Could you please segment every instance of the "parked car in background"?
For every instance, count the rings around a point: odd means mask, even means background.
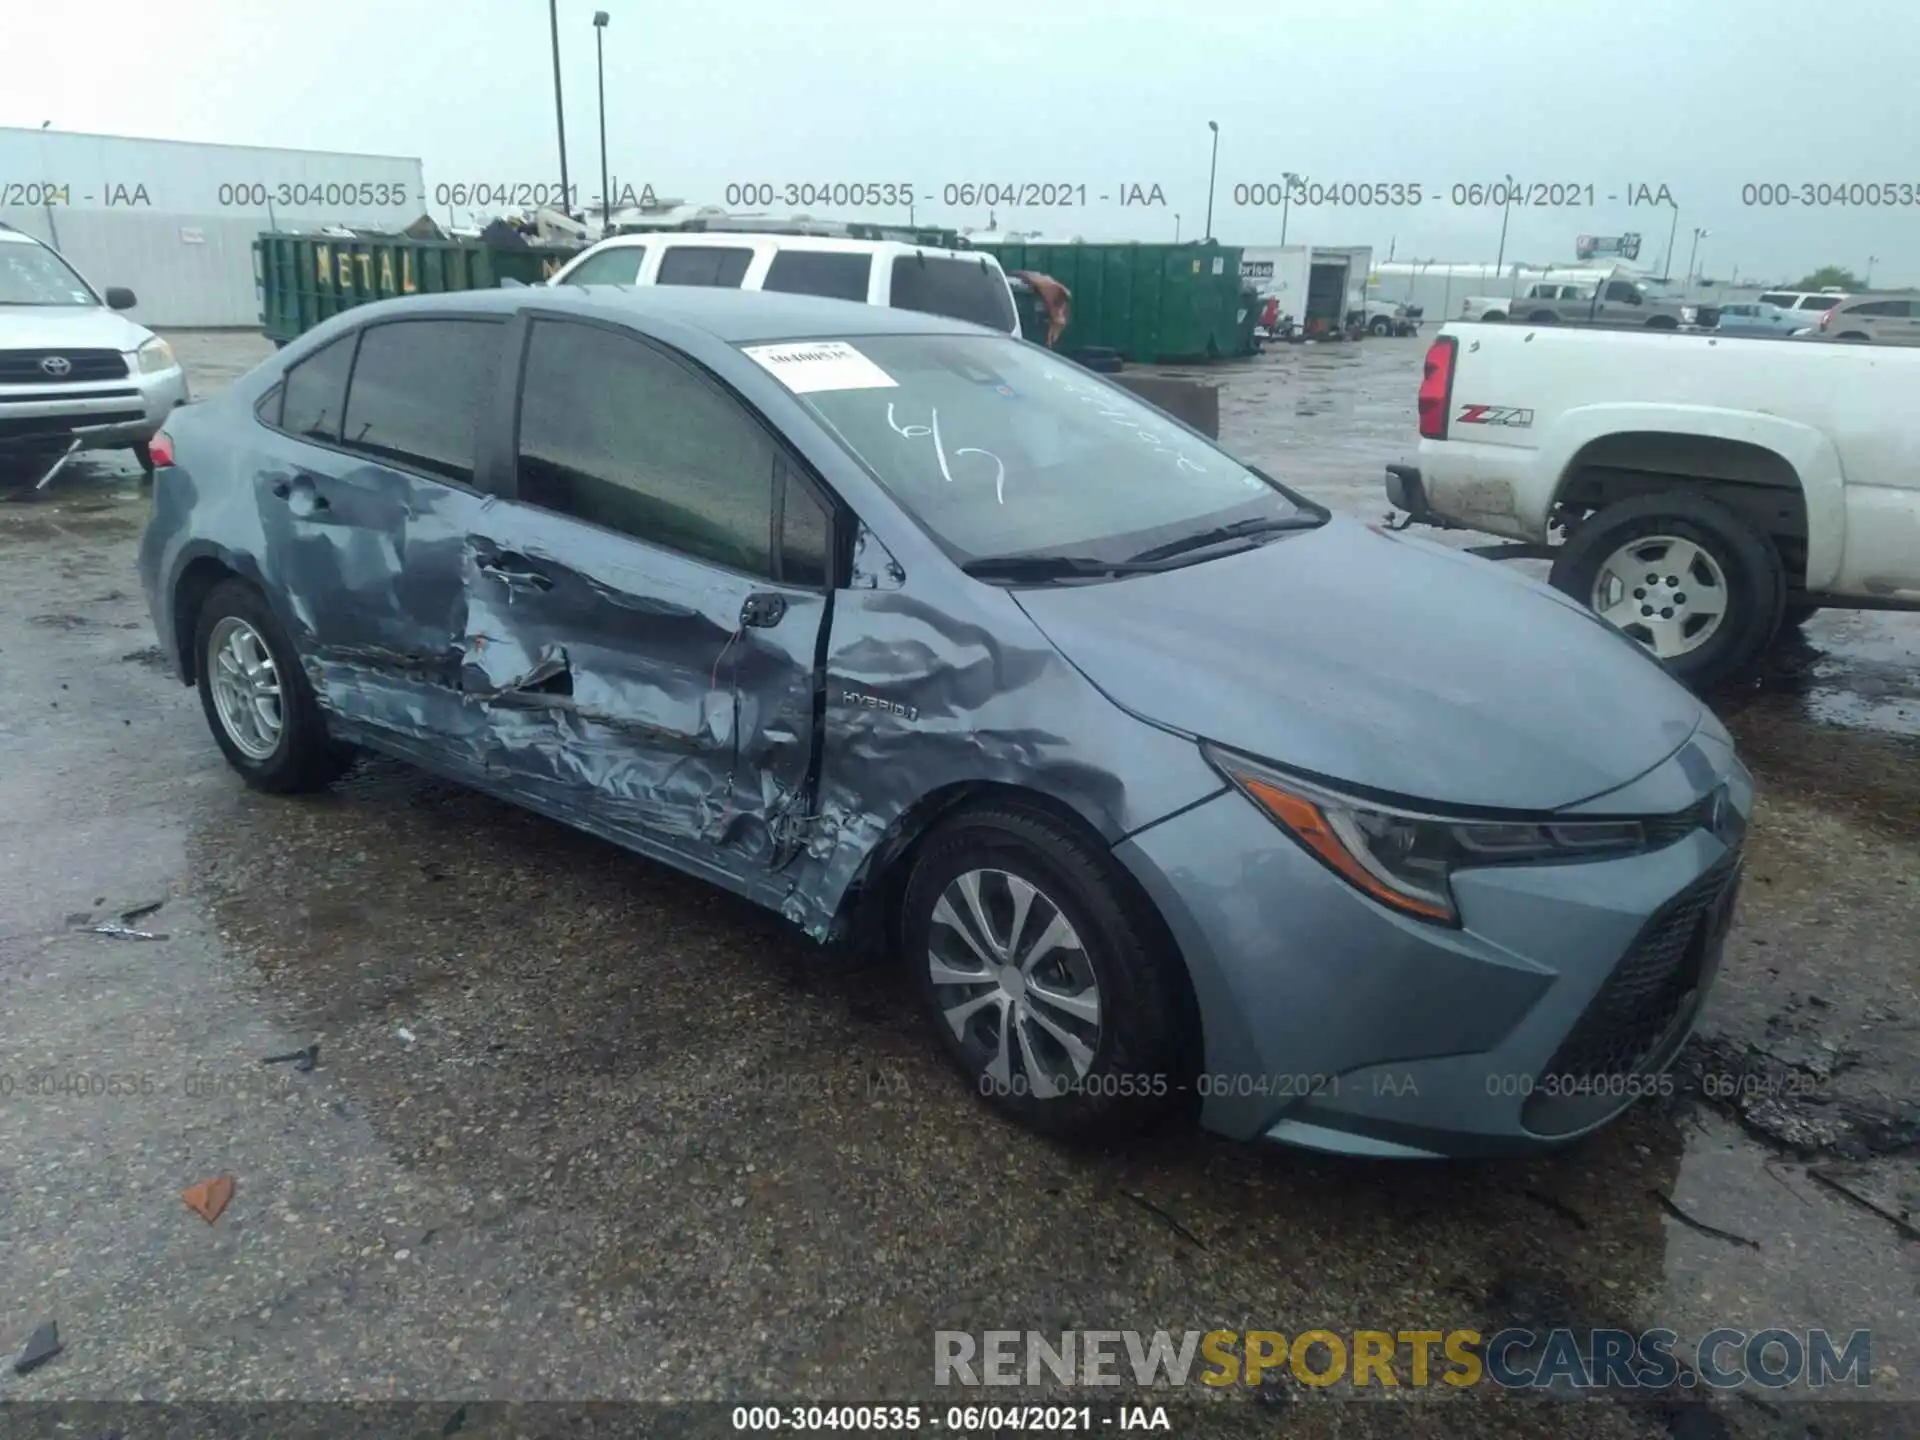
[[[1720,335],[1737,336],[1789,336],[1806,327],[1805,316],[1775,304],[1764,302],[1735,302],[1720,306],[1713,332]]]
[[[1825,607],[1920,610],[1920,423],[1908,403],[1920,380],[1920,354],[1880,353],[1859,346],[1784,344],[1625,332],[1491,329],[1457,324],[1444,328],[1429,352],[1419,394],[1419,464],[1388,467],[1387,496],[1415,521],[1482,531],[1520,543],[1518,553],[1552,561],[1551,583],[1595,610],[1689,683],[1706,688],[1730,678],[1755,658],[1780,630]]]
[[[1760,302],[1777,305],[1793,314],[1801,326],[1811,329],[1817,327],[1823,313],[1847,298],[1846,293],[1838,290],[1825,290],[1816,292],[1782,291],[1766,292],[1759,296]]]
[[[609,284],[718,287],[812,295],[934,314],[985,325],[1017,336],[1023,332],[1007,277],[995,256],[984,251],[936,249],[902,241],[730,231],[628,234],[603,240],[571,260],[548,280],[548,286]]]
[[[1514,296],[1468,296],[1462,303],[1461,320],[1517,323],[1533,325],[1558,324],[1616,327],[1627,326],[1674,330],[1699,320],[1698,308],[1678,298],[1663,295],[1643,280],[1619,273],[1602,277],[1536,282]]]
[[[1801,338],[1906,346],[1920,345],[1920,302],[1908,295],[1855,295],[1845,297],[1823,312],[1816,328]]]
[[[1365,304],[1362,320],[1367,333],[1377,338],[1393,336],[1417,336],[1421,317],[1418,312],[1401,303],[1370,298]]]
[[[167,342],[120,313],[138,303],[132,291],[117,286],[99,292],[50,246],[0,222],[0,482],[41,484],[64,454],[77,450],[131,449],[144,469],[152,470],[148,444],[170,413],[190,398],[185,373]]]
[[[777,910],[815,939],[870,932],[906,967],[933,1031],[974,1092],[1049,1134],[1123,1130],[1190,1100],[1218,1132],[1382,1158],[1536,1150],[1587,1134],[1659,1086],[1711,989],[1738,890],[1752,782],[1711,711],[1585,609],[1526,576],[1329,513],[1080,365],[994,330],[876,305],[698,289],[559,286],[415,296],[345,311],[168,426],[139,566],[158,637],[232,767],[265,792],[324,787],[364,745],[547,814]]]

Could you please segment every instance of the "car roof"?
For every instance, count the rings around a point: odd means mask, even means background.
[[[788,293],[699,286],[568,285],[519,287],[407,297],[343,312],[384,319],[410,314],[484,313],[515,310],[531,305],[593,317],[642,322],[656,320],[698,330],[726,344],[828,336],[843,337],[895,334],[1007,335],[1004,331],[932,314],[859,302]]]
[[[724,247],[886,255],[924,254],[930,257],[976,261],[985,258],[997,266],[997,258],[984,251],[947,249],[934,246],[918,245],[903,241],[726,230],[707,230],[690,232],[672,231],[637,232],[609,237],[590,248],[595,250],[644,247],[654,245],[681,245],[703,247]]]

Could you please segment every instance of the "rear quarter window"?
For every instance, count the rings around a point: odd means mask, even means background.
[[[805,294],[862,302],[868,300],[872,257],[866,254],[793,250],[782,250],[774,256],[762,286],[763,290]]]
[[[893,261],[890,306],[982,324],[1009,334],[1014,330],[1016,319],[1011,296],[1004,275],[995,267],[980,261],[906,254]]]
[[[739,288],[754,256],[750,248],[733,246],[675,246],[664,249],[656,277],[657,284],[727,288]]]

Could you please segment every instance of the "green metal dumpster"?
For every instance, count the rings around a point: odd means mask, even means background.
[[[993,253],[1007,272],[1024,269],[1046,273],[1067,286],[1073,295],[1071,321],[1055,348],[1068,355],[1091,348],[1107,348],[1138,364],[1236,356],[1251,352],[1251,327],[1241,313],[1240,248],[1208,243],[1174,245],[1127,242],[1062,244],[997,243],[978,246]]]
[[[554,273],[578,250],[556,247],[496,248],[475,242],[429,241],[398,237],[356,238],[270,233],[261,235],[254,244],[255,273],[263,334],[282,345],[341,311],[373,301],[407,295],[496,288],[507,278],[533,286]]]

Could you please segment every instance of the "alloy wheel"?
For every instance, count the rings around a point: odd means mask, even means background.
[[[1730,602],[1727,578],[1718,560],[1697,542],[1677,536],[1651,535],[1627,541],[1606,558],[1596,574],[1589,603],[1595,613],[1646,647],[1660,660],[1668,661],[1700,649],[1720,630]]]
[[[932,911],[928,943],[928,962],[939,1011],[979,1072],[1006,1092],[1048,1099],[1065,1093],[1088,1075],[1097,1054],[1101,1031],[1101,1000],[1098,979],[1076,929],[1053,898],[1022,877],[1000,869],[972,869],[948,883]]]
[[[278,748],[284,728],[281,679],[270,649],[256,630],[237,616],[225,616],[213,626],[208,639],[206,661],[215,708],[226,737],[249,759],[260,763],[270,759]]]

